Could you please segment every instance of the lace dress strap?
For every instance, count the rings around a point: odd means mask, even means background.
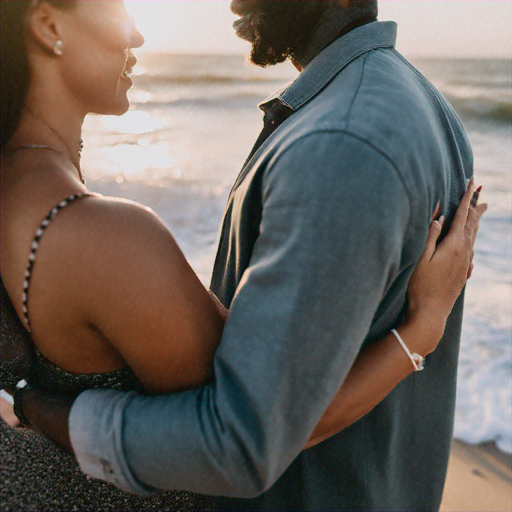
[[[52,209],[41,223],[35,234],[31,247],[31,249],[25,274],[25,278],[23,287],[22,304],[23,318],[28,332],[32,332],[31,326],[28,315],[28,303],[30,283],[38,249],[42,237],[51,221],[57,216],[60,211],[70,204],[82,198],[93,196],[89,193],[77,193],[64,199],[56,206]]]

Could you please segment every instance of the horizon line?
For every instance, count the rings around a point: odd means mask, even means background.
[[[248,54],[243,52],[231,52],[219,51],[215,52],[199,51],[169,50],[145,50],[137,50],[137,54],[141,56],[168,55],[178,56],[205,57],[216,57],[220,56],[225,57],[237,57],[248,58]],[[405,56],[408,59],[435,60],[460,60],[475,61],[479,60],[500,61],[510,61],[512,64],[512,56],[470,56],[430,55],[410,54]]]

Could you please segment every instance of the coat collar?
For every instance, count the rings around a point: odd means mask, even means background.
[[[271,104],[278,100],[295,112],[313,98],[322,90],[351,62],[363,54],[379,48],[391,48],[395,46],[397,35],[397,26],[395,22],[373,22],[358,28],[339,38],[320,53],[301,73],[298,78],[285,87],[277,91],[258,106],[261,110],[266,111]]]

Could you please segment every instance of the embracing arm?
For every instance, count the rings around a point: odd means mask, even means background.
[[[408,290],[409,306],[405,322],[398,328],[399,334],[405,341],[409,351],[425,357],[436,349],[445,328],[446,320],[472,271],[472,256],[481,217],[487,209],[487,204],[477,205],[481,187],[476,191],[472,181],[458,208],[455,218],[445,239],[437,246],[443,222],[434,221],[431,225],[425,249],[411,278]],[[392,332],[366,348],[357,358],[342,386],[309,439],[306,448],[310,448],[345,429],[367,414],[387,396],[395,386],[413,372],[414,367]]]
[[[83,469],[91,475],[111,481],[124,488],[144,492],[151,488],[190,490],[203,493],[249,497],[267,490],[300,452],[351,369],[386,288],[396,276],[410,214],[407,198],[394,169],[373,150],[341,134],[315,135],[283,157],[266,182],[263,199],[265,203],[260,233],[250,265],[241,280],[214,364],[216,381],[206,387],[173,395],[146,397],[109,391],[89,391],[79,396],[73,408],[70,421],[73,445]],[[316,158],[325,162],[324,154],[331,154],[320,179],[311,172]],[[358,226],[354,226],[353,211],[358,211]],[[372,204],[374,208],[359,208],[361,204]]]
[[[477,206],[478,198],[468,212],[468,200],[474,187],[470,187],[461,202],[456,217],[444,242],[436,246],[443,225],[436,221],[432,223],[424,252],[409,283],[409,309],[406,321],[398,328],[410,351],[426,356],[435,349],[444,329],[445,319],[464,284],[468,263],[472,258],[466,235],[470,235],[470,250],[474,247],[480,219],[487,208],[485,204]],[[306,449],[312,447],[353,424],[384,399],[395,386],[414,371],[411,363],[393,334],[389,334],[367,348],[358,356],[340,389],[317,425],[306,445]],[[35,400],[28,400],[30,407],[27,415],[34,417],[39,429],[52,434],[55,441],[71,450],[67,429],[68,417],[73,399],[44,396],[45,400],[41,402],[41,394],[31,389],[28,394],[35,393]],[[216,297],[209,292],[225,321],[228,312]],[[62,425],[63,429],[55,429],[58,424]]]
[[[299,141],[269,170],[262,196],[264,204],[259,237],[232,304],[221,343],[214,358],[215,382],[202,388],[173,395],[151,398],[105,391],[89,391],[78,397],[71,414],[71,435],[76,454],[85,472],[143,492],[148,486],[161,489],[181,489],[210,494],[245,497],[256,496],[274,484],[304,446],[347,375],[364,341],[384,292],[397,275],[410,214],[407,195],[394,169],[376,151],[343,134],[321,134]],[[100,459],[106,459],[114,469],[114,477],[104,470]],[[322,161],[322,174],[311,171]],[[372,204],[372,208],[361,208],[360,204]]]
[[[214,353],[221,338],[224,321],[218,308],[187,262],[168,230],[153,212],[132,203],[101,198],[88,199],[75,214],[81,215],[81,228],[85,233],[74,233],[79,248],[79,241],[88,231],[88,248],[82,246],[80,254],[76,254],[79,264],[81,288],[79,308],[87,325],[113,347],[133,370],[148,392],[157,393],[176,391],[199,386],[211,380]]]

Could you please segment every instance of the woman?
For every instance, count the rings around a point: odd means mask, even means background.
[[[199,282],[164,225],[152,212],[136,204],[89,194],[80,171],[81,127],[87,113],[122,115],[129,107],[127,93],[132,83],[129,75],[136,61],[129,49],[141,46],[144,40],[128,18],[122,1],[90,2],[85,0],[31,2],[2,0],[2,178],[1,273],[4,286],[35,348],[35,362],[28,375],[17,373],[38,387],[60,393],[74,394],[91,387],[113,387],[151,393],[165,393],[201,385],[211,378],[212,360],[223,328],[224,312]],[[417,355],[411,360],[392,333],[361,354],[340,392],[311,437],[308,447],[345,428],[369,412],[437,346],[447,318],[466,280],[479,219],[486,207],[469,208],[475,188],[473,184],[463,200],[455,222],[445,241],[436,249],[442,223],[433,222],[426,248],[410,287],[408,320],[398,329],[408,344],[408,351]],[[58,510],[68,509],[113,510],[184,510],[183,498],[189,507],[205,508],[202,498],[172,493],[149,499],[136,498],[83,477],[72,461],[35,433],[11,430],[3,425],[3,470],[5,509]],[[51,483],[43,494],[35,490],[42,482]],[[57,471],[47,471],[50,459]],[[30,415],[20,402],[20,413]]]

